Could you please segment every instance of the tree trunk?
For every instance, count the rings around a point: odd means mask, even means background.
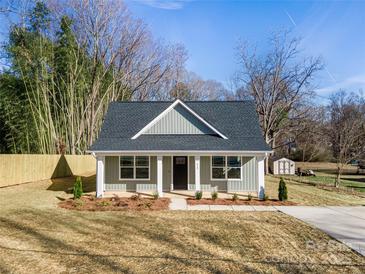
[[[268,155],[265,159],[265,175],[269,174],[269,157]]]
[[[269,157],[268,155],[265,159],[265,175],[269,174]],[[268,145],[270,145],[269,142],[269,137],[268,133],[265,133],[265,140]]]
[[[338,188],[340,184],[341,170],[341,169],[338,165],[337,170],[337,172],[335,180],[335,187]]]

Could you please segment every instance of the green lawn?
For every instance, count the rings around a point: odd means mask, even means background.
[[[365,175],[358,175],[350,173],[345,173],[343,176],[342,174],[340,186],[345,187],[352,189],[356,191],[365,192]],[[299,179],[305,182],[312,182],[320,184],[329,185],[334,185],[336,175],[334,173],[330,172],[326,172],[320,171],[322,172],[316,172],[316,176],[314,177],[303,177]]]
[[[306,272],[329,273],[365,273],[365,262],[364,258],[320,231],[298,220],[277,212],[173,212],[169,211],[153,212],[86,212],[70,211],[56,207],[58,201],[70,195],[63,192],[65,188],[62,179],[54,182],[44,181],[0,189],[0,273],[154,273],[174,273],[178,272],[209,273],[236,273],[240,272],[269,273],[302,273]],[[68,188],[72,180],[65,180]]]
[[[336,173],[336,163],[304,163],[300,162],[302,163],[297,163],[297,167],[301,167],[303,169],[311,169],[315,171],[316,175],[315,177],[296,177],[299,181],[306,182],[333,186],[335,181]],[[361,192],[365,192],[365,174],[357,174],[357,166],[346,165],[341,176],[341,181],[340,186],[352,190]]]

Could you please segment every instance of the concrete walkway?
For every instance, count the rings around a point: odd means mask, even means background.
[[[282,207],[275,207],[282,212],[299,219],[323,231],[361,254],[365,256],[365,207],[316,207],[292,206]]]
[[[277,211],[279,210],[272,206],[260,206],[238,205],[188,205],[186,199],[182,198],[171,198],[170,209],[171,210],[201,210],[220,211],[224,210],[229,211]]]

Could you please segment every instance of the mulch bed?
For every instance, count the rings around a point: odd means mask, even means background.
[[[190,205],[247,205],[260,206],[258,205],[267,206],[288,206],[297,205],[297,204],[291,201],[268,200],[265,201],[261,200],[254,199],[250,200],[238,200],[234,201],[231,199],[223,199],[219,198],[215,200],[209,199],[204,198],[206,199],[197,200],[193,198],[189,198],[188,200],[187,198],[187,204]]]
[[[81,198],[76,200],[72,198],[61,201],[58,205],[62,208],[73,210],[86,211],[124,211],[128,210],[137,211],[149,210],[150,211],[163,210],[167,210],[169,207],[170,199],[166,198],[153,199],[151,198],[143,198],[136,195],[129,198],[120,197],[104,198],[97,198],[90,196],[82,196]]]

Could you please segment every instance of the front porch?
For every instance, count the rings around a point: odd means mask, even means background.
[[[104,155],[96,155],[97,161],[96,192],[97,197],[101,197],[116,194],[122,197],[130,196],[139,193],[146,196],[152,195],[156,191],[160,197],[194,197],[195,191],[202,191],[205,197],[210,197],[211,192],[216,191],[220,193],[219,197],[226,198],[231,198],[233,193],[237,193],[245,197],[249,194],[260,198],[264,198],[264,161],[265,155],[230,154],[226,155],[219,154],[203,155],[144,155],[138,154]]]

